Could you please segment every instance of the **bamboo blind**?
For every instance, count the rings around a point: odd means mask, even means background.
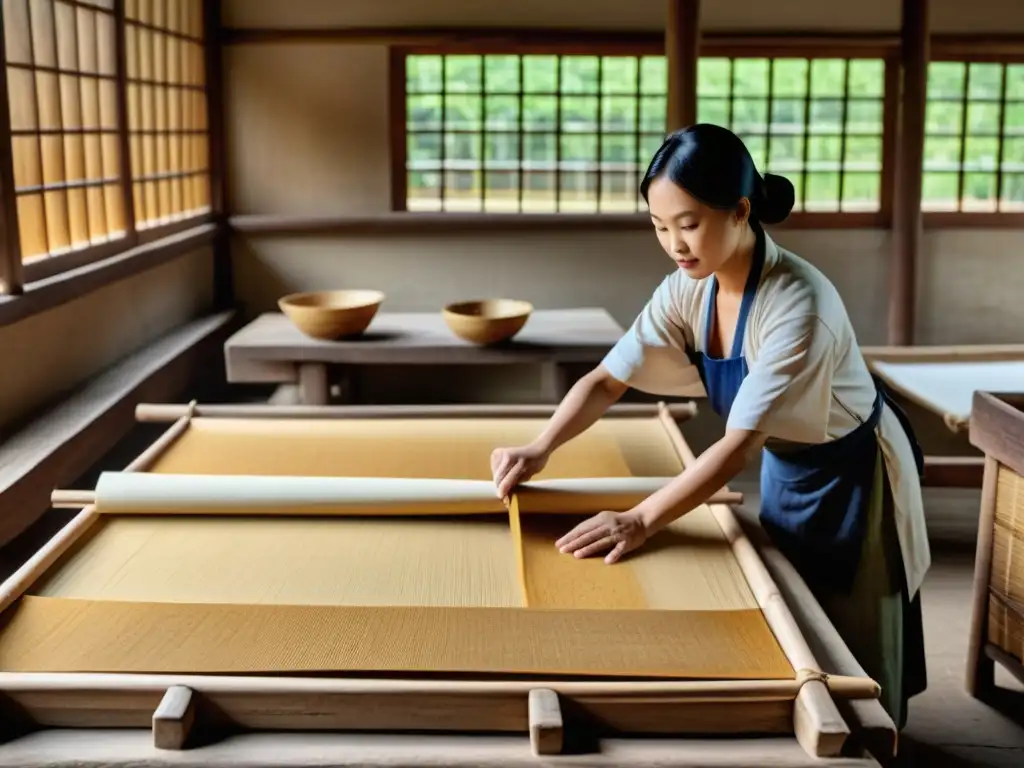
[[[994,522],[992,564],[990,579],[989,634],[991,641],[1005,651],[1018,659],[1024,659],[1024,574],[1021,548],[1024,543],[1024,479],[1010,468],[1000,465],[997,478],[996,506]]]
[[[128,115],[132,186],[137,229],[143,229],[183,219],[209,209],[209,140],[205,87],[202,0],[125,0],[125,27]]]
[[[112,0],[55,2],[50,0],[4,0],[3,8],[15,186],[23,260],[60,254],[125,236],[126,226],[120,183],[120,149],[118,133],[121,127],[117,106],[116,27]]]

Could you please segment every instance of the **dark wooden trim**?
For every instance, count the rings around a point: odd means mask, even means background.
[[[119,171],[125,224],[129,245],[135,245],[133,239],[136,233],[136,215],[134,201],[130,138],[131,132],[127,95],[128,89],[127,73],[128,69],[126,35],[125,0],[115,0],[114,6],[115,22],[116,70],[117,85],[118,145],[120,156]]]
[[[171,236],[194,229],[207,224],[216,223],[216,219],[212,213],[208,212],[182,220],[140,230],[137,237],[136,245],[144,245],[163,240]]]
[[[984,656],[983,649],[987,642],[989,592],[994,536],[997,472],[998,465],[994,457],[986,455],[985,460],[979,515],[979,521],[972,589],[970,624],[965,674],[965,688],[970,695],[980,698],[990,692],[994,684],[994,669],[991,661]]]
[[[984,468],[984,457],[966,456],[926,456],[924,475],[922,479],[922,485],[929,487],[956,488],[981,488],[982,484]]]
[[[970,443],[995,460],[1024,477],[1024,383],[1021,391],[1017,393],[995,393],[976,391],[973,396],[969,430]]]
[[[1024,212],[962,212],[926,211],[922,213],[924,229],[982,229],[986,228],[1003,229],[1018,229],[1024,227]]]
[[[40,256],[23,263],[23,272],[25,283],[29,285],[51,278],[60,273],[79,268],[90,263],[99,261],[134,247],[135,242],[126,236],[119,239],[53,256]]]
[[[664,49],[663,35],[647,32],[622,32],[598,30],[582,30],[514,28],[383,27],[291,28],[224,28],[226,45],[292,43],[343,43],[367,45],[401,46],[409,53],[448,51],[485,50],[489,52],[547,52],[556,51],[560,53],[605,51],[614,52],[634,52],[638,50],[662,53]]]
[[[668,76],[667,113],[667,133],[697,122],[697,72],[701,34],[699,24],[700,0],[667,0],[667,19],[664,42]]]
[[[36,283],[131,250],[140,246],[147,245],[210,223],[213,218],[209,215],[202,215],[185,220],[138,231],[134,236],[127,236],[104,243],[55,256],[37,258],[24,264],[23,269],[26,284]]]
[[[902,72],[901,117],[898,135],[896,198],[894,213],[894,251],[889,274],[888,343],[894,345],[908,345],[913,343],[916,317],[916,266],[921,245],[922,223],[921,210],[929,47],[928,35],[929,21],[929,0],[902,0],[902,42],[900,57]]]
[[[902,76],[899,55],[891,54],[885,58],[883,109],[882,158],[880,200],[880,209],[883,215],[886,228],[891,227],[894,220],[894,209],[896,198],[896,172],[898,153],[900,114],[900,91]]]
[[[376,26],[372,27],[295,28],[225,28],[225,45],[320,42],[401,46],[411,53],[451,51],[501,53],[541,52],[566,54],[587,53],[661,54],[665,52],[665,34],[662,30],[640,31],[514,27],[505,28]],[[710,55],[727,55],[736,50],[759,55],[807,55],[810,50],[821,56],[883,56],[899,48],[899,37],[895,34],[798,32],[775,34],[759,31],[739,32],[700,33],[700,46],[708,46]]]
[[[241,234],[282,236],[332,234],[336,235],[434,233],[454,234],[481,231],[516,231],[573,229],[622,230],[646,230],[652,227],[647,213],[482,213],[394,211],[380,214],[323,216],[260,214],[241,214],[228,217],[229,229]],[[883,212],[798,212],[790,215],[785,222],[769,227],[769,231],[856,229],[887,229],[889,221]],[[924,214],[924,226],[929,230],[964,227],[1012,228],[1024,226],[1024,214],[986,214]]]
[[[227,308],[234,304],[235,298],[233,265],[230,253],[230,240],[225,222],[228,210],[227,156],[225,80],[223,72],[222,0],[204,0],[203,39],[205,62],[205,79],[208,123],[210,204],[213,221],[218,224],[218,232],[214,244],[214,296],[216,307]]]
[[[389,137],[391,177],[390,181],[391,211],[405,211],[407,207],[407,143],[406,79],[405,52],[393,47],[389,52],[388,74],[389,88]]]
[[[572,229],[631,230],[651,229],[652,225],[646,214],[578,214],[556,213],[545,214],[523,213],[498,214],[446,212],[394,212],[374,215],[303,216],[250,214],[230,216],[228,223],[233,232],[250,235],[388,235],[436,233],[457,235],[462,233],[531,230],[536,231]]]
[[[218,229],[215,224],[208,223],[156,242],[135,247],[111,257],[85,265],[27,285],[22,295],[0,298],[0,326],[12,324],[38,313],[46,311],[84,296],[111,284],[161,265],[212,243]]]
[[[4,441],[0,449],[0,544],[5,544],[50,509],[50,494],[55,487],[71,483],[94,464],[135,426],[134,408],[138,402],[177,399],[197,374],[207,371],[218,358],[222,367],[222,345],[236,328],[234,313],[229,311],[186,323],[78,387],[78,391]]]
[[[391,212],[373,215],[304,216],[249,214],[231,216],[227,222],[234,232],[247,235],[293,236],[298,235],[389,235],[434,233],[454,235],[473,232],[526,231],[552,231],[579,229],[606,231],[638,230],[647,231],[653,227],[646,212],[630,213],[513,213],[505,214],[438,212]],[[828,229],[885,228],[884,220],[879,213],[812,213],[796,212],[783,223],[769,228],[773,231],[812,229]]]
[[[932,36],[931,60],[936,61],[1008,62],[1012,63],[1024,61],[1024,34],[1001,34],[985,33],[983,34],[945,34]]]
[[[536,50],[570,53],[579,50],[592,54],[603,48],[616,51],[664,53],[664,34],[663,30],[626,31],[532,27],[515,27],[354,26],[309,28],[297,27],[224,27],[224,43],[228,45],[304,42],[324,42],[402,46],[420,50],[451,46],[466,50],[479,46],[490,52]],[[882,56],[899,51],[901,39],[897,33],[794,31],[775,33],[759,30],[737,30],[728,32],[701,32],[701,43],[719,50],[740,49],[747,51],[779,51],[779,55],[808,55],[808,50],[817,49],[822,56]],[[987,60],[994,56],[1002,60],[1024,58],[1024,34],[977,33],[972,34],[936,33],[929,35],[934,59]]]
[[[21,244],[13,168],[13,156],[7,73],[5,65],[0,73],[0,213],[0,297],[20,295],[23,291],[23,282]],[[0,62],[6,62],[6,55],[4,35],[0,33]]]

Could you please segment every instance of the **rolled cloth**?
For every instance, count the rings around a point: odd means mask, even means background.
[[[491,514],[507,512],[503,500],[497,497],[494,483],[485,480],[412,478],[213,475],[184,475],[125,472],[105,472],[100,475],[95,494],[95,506],[100,513],[323,515],[385,514],[400,515]],[[669,482],[670,477],[618,477],[610,478],[566,478],[531,481],[516,488],[521,513],[592,514],[603,510],[620,511],[630,508]]]

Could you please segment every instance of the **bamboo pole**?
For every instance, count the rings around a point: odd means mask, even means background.
[[[73,544],[86,534],[99,517],[99,511],[92,502],[83,505],[83,510],[42,547],[0,586],[0,614],[4,611],[26,592]],[[188,428],[190,417],[187,405],[186,410],[166,432],[125,468],[125,472],[142,472],[152,465],[162,452]]]
[[[373,406],[353,405],[327,406],[280,406],[265,404],[244,404],[208,405],[196,404],[193,410],[196,417],[214,418],[319,419],[337,418],[396,419],[415,418],[419,419],[438,418],[546,418],[554,414],[557,404],[520,405],[514,404],[408,405]],[[136,419],[140,422],[161,422],[174,421],[189,412],[189,406],[184,404],[143,404],[136,406]],[[657,403],[619,403],[608,409],[603,418],[657,417],[660,412]],[[674,419],[683,420],[694,418],[698,410],[696,402],[671,403],[665,406]]]
[[[794,728],[798,740],[809,754],[819,757],[838,756],[850,732],[830,696],[819,665],[802,635],[779,590],[751,543],[744,534],[731,509],[725,505],[712,504],[710,509],[730,544],[739,565],[771,630],[798,677],[805,680],[797,695],[794,716]],[[691,465],[697,460],[672,417],[663,409],[660,416],[663,425],[684,466]]]

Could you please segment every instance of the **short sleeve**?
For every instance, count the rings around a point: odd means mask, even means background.
[[[693,396],[704,392],[698,371],[686,353],[693,337],[688,324],[684,321],[679,303],[674,294],[673,275],[665,278],[631,326],[604,358],[603,367],[616,379],[636,389],[652,394],[670,396]]]
[[[760,432],[770,437],[796,442],[816,444],[827,441],[836,346],[833,334],[814,313],[797,313],[771,322],[758,340],[756,356],[734,400],[726,427]]]

